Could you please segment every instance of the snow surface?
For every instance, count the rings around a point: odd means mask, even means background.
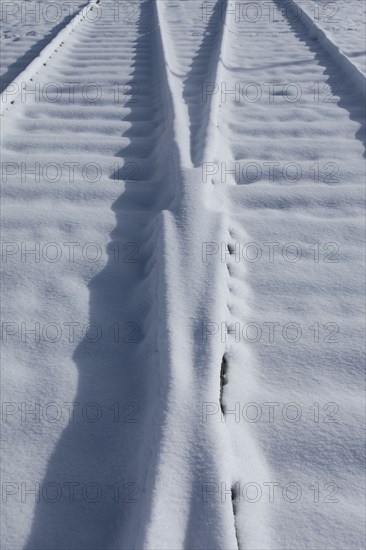
[[[355,64],[366,74],[366,52],[365,48],[366,34],[366,4],[361,0],[338,1],[330,2],[327,0],[298,0],[299,5],[306,10],[310,8],[309,3],[316,3],[317,9],[312,8],[312,12],[313,16],[325,30],[329,32],[336,45],[340,47]]]
[[[49,43],[82,6],[86,4],[86,1],[76,0],[61,2],[50,2],[46,0],[29,1],[19,0],[2,0],[0,5],[1,21],[1,50],[0,57],[1,91],[16,77],[43,48]]]
[[[141,0],[131,3],[103,0],[86,16],[75,10],[72,32],[64,32],[69,18],[56,28],[43,20],[37,27],[10,17],[3,22],[3,34],[10,37],[2,63],[8,89],[2,95],[2,490],[2,549],[139,549],[354,550],[364,548],[365,532],[364,434],[364,210],[365,148],[363,95],[358,71],[363,71],[359,30],[363,9],[357,0],[336,2],[345,17],[335,26],[314,19],[316,27],[326,33],[325,41],[303,16],[293,19],[281,0],[254,3],[262,9],[257,20],[251,2],[201,2],[197,0]],[[295,0],[305,11],[311,13],[310,1]],[[46,58],[41,55],[48,43],[54,50]]]

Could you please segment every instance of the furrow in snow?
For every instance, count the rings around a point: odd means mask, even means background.
[[[165,396],[164,418],[160,450],[157,460],[157,472],[152,501],[150,521],[145,542],[147,548],[237,548],[231,498],[219,503],[212,499],[211,491],[222,479],[231,488],[230,449],[225,443],[226,431],[220,427],[209,428],[203,412],[220,398],[220,367],[224,346],[220,341],[213,344],[207,341],[205,332],[213,317],[227,315],[227,296],[222,290],[223,285],[227,285],[227,270],[223,264],[213,269],[209,262],[202,260],[202,238],[208,244],[217,241],[225,232],[225,221],[214,203],[212,190],[203,188],[200,182],[200,169],[189,169],[180,154],[182,164],[179,200],[166,212],[161,214],[162,236],[162,260],[164,280],[160,293],[165,312],[162,325],[161,349],[163,380],[162,390]],[[200,8],[196,3],[190,3],[188,12],[194,23],[188,18],[180,18],[184,23],[183,28],[177,28],[169,3],[157,3],[163,45],[171,42],[172,48],[167,59],[167,66],[174,79],[170,79],[171,88],[175,93],[175,111],[186,112],[185,124],[189,124],[189,110],[200,97],[184,97],[184,90],[178,86],[179,64],[182,60],[188,67],[208,59],[211,53],[205,48],[198,53],[186,47],[177,48],[192,23],[202,29]],[[186,150],[187,143],[186,136],[179,132],[176,136],[179,151]],[[162,528],[161,515],[172,528]],[[196,93],[201,90],[195,82]]]
[[[211,85],[216,79],[216,73],[221,47],[225,16],[226,2],[218,0],[213,4],[198,4],[192,0],[183,3],[157,2],[158,9],[161,13],[161,20],[165,30],[166,54],[169,70],[174,80],[175,99],[178,113],[184,113],[185,119],[181,118],[180,131],[181,138],[184,138],[186,149],[188,140],[190,163],[195,167],[199,167],[207,142],[209,132],[211,103]],[[183,24],[184,32],[176,26],[179,19]],[[219,8],[221,17],[216,16]]]

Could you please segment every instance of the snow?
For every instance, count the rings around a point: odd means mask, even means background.
[[[3,0],[0,7],[1,19],[1,35],[2,49],[0,59],[0,68],[2,80],[2,90],[37,56],[79,10],[87,2],[78,0],[58,3],[45,0],[31,1],[14,0],[10,1]]]
[[[310,8],[313,17],[330,35],[335,44],[352,60],[365,75],[366,71],[366,55],[364,46],[366,38],[366,8],[365,3],[361,0],[351,0],[347,2],[341,1],[329,2],[325,0],[297,0],[302,9],[308,10]],[[311,3],[315,4],[315,6],[308,5]]]
[[[3,36],[8,36],[2,70],[10,87],[2,95],[2,503],[2,547],[8,549],[186,549],[309,550],[364,548],[365,524],[363,437],[364,417],[364,204],[365,154],[361,31],[364,8],[358,0],[336,2],[342,16],[337,24],[321,16],[329,8],[314,0],[296,0],[308,17],[285,17],[283,0],[269,0],[257,21],[252,15],[253,3],[144,0],[128,3],[103,0],[86,15],[84,2],[74,3],[73,17],[54,25],[44,18],[36,26],[12,14],[3,21]]]

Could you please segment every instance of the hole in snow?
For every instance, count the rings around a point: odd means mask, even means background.
[[[220,407],[223,414],[225,414],[225,406],[223,402],[223,389],[224,387],[227,383],[228,363],[226,354],[224,354],[222,359],[220,373]]]

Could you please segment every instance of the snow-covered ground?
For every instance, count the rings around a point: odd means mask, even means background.
[[[55,2],[47,0],[2,0],[0,5],[1,35],[0,71],[1,79],[1,90],[17,76],[29,63],[34,57],[38,56],[42,50],[57,34],[72,17],[78,12],[81,7],[88,3],[84,0],[78,0]]]
[[[300,7],[310,12],[314,20],[329,33],[335,44],[366,74],[366,52],[365,48],[366,36],[366,3],[362,0],[336,0],[332,2],[328,0],[297,0]]]
[[[364,432],[364,200],[365,156],[362,21],[366,9],[357,0],[328,3],[312,0],[250,2],[154,0],[123,1],[103,0],[99,3],[73,2],[73,19],[66,16],[67,3],[61,3],[62,20],[52,24],[43,16],[38,25],[17,17],[14,6],[44,9],[48,2],[2,2],[11,13],[2,21],[4,90],[2,98],[2,549],[91,549],[354,550],[364,548],[365,533]],[[337,23],[329,20],[333,8],[342,15]]]

